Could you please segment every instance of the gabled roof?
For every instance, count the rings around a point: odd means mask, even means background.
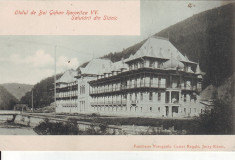
[[[171,44],[171,42],[167,39],[159,37],[152,37],[148,39],[134,55],[131,55],[127,60],[126,58],[126,62],[143,57],[147,57],[163,59],[167,60],[168,59],[174,58],[180,61],[190,63],[195,63],[190,61],[189,60],[189,59],[178,51],[175,47],[175,46]]]
[[[194,64],[198,64],[197,63],[190,61],[186,55],[185,56],[177,50],[173,44],[167,39],[153,36],[154,37],[149,38],[134,55],[131,55],[128,59],[124,60],[127,62],[144,57],[149,57],[153,58],[162,59],[166,61],[164,65],[164,68],[167,69],[177,68],[177,67],[182,69],[186,63]],[[194,71],[189,71],[192,72]]]
[[[109,67],[112,63],[110,60],[106,59],[102,59],[96,58],[98,59],[93,59],[87,64],[85,68],[80,68],[81,72],[81,74],[97,75],[103,73],[104,73],[105,69]]]
[[[128,65],[123,61],[125,60],[121,60],[121,61],[116,62],[112,64],[113,66],[112,70],[115,71],[121,71],[121,69],[125,69],[123,70],[128,69]]]
[[[112,62],[107,65],[105,65],[105,67],[97,74],[100,75],[101,75],[105,73],[112,73],[114,71],[121,71],[123,68],[124,70],[128,69],[128,65],[123,61],[117,61],[119,62],[112,63]]]
[[[78,73],[76,73],[78,72],[72,69],[69,70],[65,71],[65,73],[59,78],[61,79],[56,80],[56,83],[68,83],[76,81],[75,75],[76,77]]]

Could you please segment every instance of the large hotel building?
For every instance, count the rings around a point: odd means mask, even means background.
[[[158,37],[151,37],[141,46],[139,50],[128,58],[114,63],[107,59],[92,59],[84,68],[80,68],[80,71],[68,70],[64,73],[62,77],[56,81],[56,90],[57,94],[56,101],[56,113],[77,113],[90,114],[94,113],[102,115],[130,116],[147,117],[190,117],[197,116],[204,111],[204,107],[200,102],[200,94],[201,90],[202,74],[200,70],[199,64],[191,61],[177,50],[167,39]]]

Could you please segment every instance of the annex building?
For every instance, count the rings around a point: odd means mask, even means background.
[[[80,72],[72,70],[67,70],[60,79],[56,80],[56,113],[79,113],[90,114],[94,113],[104,115],[130,116],[151,117],[188,117],[197,116],[205,110],[204,106],[200,102],[200,97],[202,77],[202,73],[200,70],[199,64],[191,61],[174,47],[167,39],[158,37],[151,37],[141,46],[139,50],[128,58],[114,63],[107,59],[92,59],[84,68],[80,68]]]

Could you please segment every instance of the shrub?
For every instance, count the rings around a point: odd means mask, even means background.
[[[222,134],[235,134],[234,129],[234,109],[233,104],[227,103],[221,100],[217,99],[214,103],[214,107],[210,112],[209,110],[202,114],[197,118],[194,119],[194,126],[191,128],[190,133],[195,134],[211,134],[215,135]]]
[[[39,125],[34,128],[34,130],[37,134],[42,135],[77,135],[79,132],[79,130],[77,126],[77,122],[51,122],[47,119],[45,119],[45,120],[39,123]]]

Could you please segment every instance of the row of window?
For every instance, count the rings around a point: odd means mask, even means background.
[[[125,82],[113,84],[102,85],[100,86],[91,87],[91,93],[101,92],[110,91],[114,91],[122,89],[137,87],[158,87],[162,88],[163,86],[165,89],[166,85],[166,79],[161,79],[161,77],[160,76],[157,80],[153,80],[153,78],[146,78],[145,82],[144,83],[144,79],[134,79],[129,81],[129,80]],[[182,87],[186,89],[191,89],[191,83],[192,82],[184,80],[186,81],[182,82]],[[170,86],[174,88],[177,88],[181,85],[178,83],[172,83],[172,84],[168,86]],[[194,86],[194,89],[196,89],[196,86]],[[147,81],[149,82],[146,82]]]
[[[59,84],[58,87],[61,88],[72,86],[73,86],[77,85],[77,81],[74,82],[65,84]]]
[[[149,67],[152,68],[159,68],[159,69],[163,68],[163,65],[164,63],[160,61],[152,60],[143,60],[139,62],[136,62],[129,64],[129,70],[137,70],[139,68]],[[185,64],[184,65],[184,71],[187,72],[191,71],[191,66],[189,66]]]
[[[97,97],[93,97],[93,102],[100,102],[111,101],[111,102],[116,100],[117,101],[122,101],[127,99],[127,95],[125,94],[117,96],[105,96]],[[141,93],[132,93],[130,95],[130,101],[136,101],[138,100],[143,101],[144,97],[143,92],[139,92]],[[153,93],[157,94],[157,100],[160,101],[161,101],[162,97],[162,92],[149,92],[148,95],[148,99],[149,101],[153,101]],[[196,95],[184,94],[183,93],[183,98],[184,102],[188,102],[187,101],[190,96],[190,103],[193,100],[195,103],[197,99],[197,97]],[[171,98],[171,102],[174,103],[179,101],[179,93],[175,95],[172,92],[172,97],[169,97],[169,92],[167,95],[167,92],[165,97],[169,99],[170,98]],[[169,101],[168,99],[168,101],[166,100],[167,104]],[[139,98],[138,95],[139,94]]]
[[[163,62],[160,62],[151,60],[149,61],[143,60],[140,62],[136,62],[129,65],[129,70],[135,70],[139,68],[149,67],[154,68],[163,68]]]
[[[75,91],[63,92],[57,93],[57,97],[64,97],[77,96],[78,91],[77,90],[73,90]]]
[[[114,96],[107,96],[93,97],[93,101],[96,102],[101,102],[117,100],[117,101],[120,100],[118,101],[126,100],[127,98],[127,94],[122,94],[124,95]],[[139,92],[141,93],[134,93],[130,93],[130,101],[134,101],[138,100],[138,94],[139,94],[140,98],[139,97],[140,101],[143,101],[144,97],[143,99],[144,95],[143,92]],[[153,99],[153,92],[149,92],[148,97],[149,95],[149,101],[152,101]],[[157,94],[158,101],[161,101],[161,92],[157,92],[156,94]]]
[[[183,96],[184,102],[187,102],[188,99],[191,103],[191,101],[192,101],[196,102],[197,98],[197,96],[196,95],[192,95],[184,93]],[[187,97],[188,95],[188,98]]]
[[[193,108],[193,112],[196,113],[197,111],[197,109],[195,108]],[[189,108],[189,113],[192,113],[192,108]],[[188,109],[184,108],[184,112],[186,115],[186,110]],[[203,113],[203,110],[201,108],[200,112]]]
[[[67,108],[72,107],[78,107],[75,105],[67,105],[69,106],[65,105],[67,106],[62,106]]]

